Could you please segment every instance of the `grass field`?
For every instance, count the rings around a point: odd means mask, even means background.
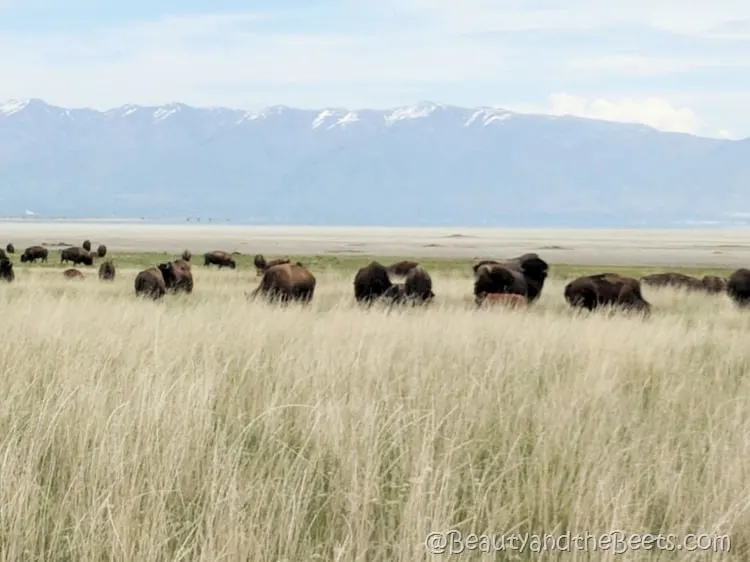
[[[655,309],[651,318],[572,313],[561,298],[565,278],[593,271],[643,272],[631,268],[555,266],[539,302],[527,311],[474,311],[469,261],[422,260],[433,276],[436,301],[431,309],[387,312],[354,308],[351,282],[354,269],[371,259],[295,257],[309,266],[319,279],[312,306],[278,309],[243,298],[259,281],[247,255],[235,272],[194,265],[195,293],[151,302],[132,296],[135,272],[173,255],[113,254],[119,273],[113,285],[98,282],[94,268],[80,267],[89,277],[83,281],[63,281],[59,264],[16,266],[17,283],[0,285],[0,369],[0,561],[160,561],[164,560],[333,561],[405,561],[443,559],[425,551],[427,533],[459,528],[463,533],[606,533],[617,528],[634,533],[731,535],[731,551],[665,552],[546,552],[544,560],[747,560],[750,555],[747,454],[750,450],[750,358],[746,344],[750,320],[724,297],[644,288]],[[460,559],[539,559],[534,551],[488,555],[466,549]]]

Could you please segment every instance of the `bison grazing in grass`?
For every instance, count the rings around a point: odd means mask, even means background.
[[[419,266],[419,262],[409,261],[400,261],[390,265],[387,269],[389,274],[394,276],[403,277],[407,275],[413,268]]]
[[[370,304],[384,295],[393,284],[390,279],[387,268],[378,262],[374,261],[369,264],[359,269],[355,275],[353,283],[355,298],[357,302],[365,304]]]
[[[0,248],[0,259],[9,259],[7,254],[6,251]]]
[[[726,292],[730,299],[737,305],[744,308],[750,306],[750,270],[744,268],[740,268],[732,273],[727,280]]]
[[[70,268],[63,271],[63,276],[67,279],[73,279],[82,280],[85,278],[84,274],[80,271],[74,268]]]
[[[61,260],[60,264],[70,261],[75,265],[82,264],[89,266],[93,265],[93,257],[91,253],[83,248],[75,247],[71,247],[64,249],[60,252]]]
[[[99,267],[98,274],[99,279],[103,281],[114,281],[116,272],[116,268],[111,260],[108,260],[101,263]]]
[[[483,260],[473,266],[474,276],[474,294],[475,298],[483,293],[495,293],[518,294],[526,297],[529,303],[533,303],[540,297],[548,272],[548,264],[535,253],[529,253],[501,262],[490,260]]]
[[[47,263],[49,250],[41,246],[32,246],[27,248],[26,248],[20,258],[22,263],[33,263],[37,260],[41,260],[43,263]]]
[[[256,268],[257,275],[261,275],[268,269],[274,266],[290,263],[292,261],[288,258],[279,258],[269,261],[267,261],[263,255],[259,254],[254,257],[254,264]]]
[[[300,262],[280,264],[266,269],[259,285],[251,294],[251,297],[262,296],[273,302],[281,302],[298,301],[304,303],[308,303],[312,300],[316,284],[316,280],[312,273],[305,267]]]
[[[701,280],[703,286],[706,292],[715,294],[725,292],[727,287],[727,280],[719,276],[713,275],[705,275]]]
[[[6,250],[8,254],[14,254],[15,252],[15,248],[13,244],[12,243],[8,243],[6,247]]]
[[[651,310],[651,306],[642,295],[640,282],[634,278],[612,273],[604,273],[580,277],[567,284],[564,289],[564,298],[571,307],[582,308],[590,310],[605,306],[611,306],[641,312],[649,316]]]
[[[204,254],[204,266],[217,265],[220,269],[223,267],[228,267],[232,269],[236,269],[236,262],[230,253],[223,251],[213,251]]]
[[[15,274],[13,268],[13,264],[11,260],[7,258],[2,258],[0,261],[0,280],[8,282],[13,282],[15,279]]]
[[[474,298],[478,308],[499,307],[510,308],[512,309],[524,307],[528,305],[528,301],[525,296],[517,294],[491,293],[481,293]]]
[[[640,278],[642,284],[655,287],[662,287],[683,288],[689,290],[703,290],[704,288],[702,281],[692,276],[677,272],[666,272],[647,275]]]
[[[186,249],[187,250],[184,250],[181,257],[183,258],[181,259],[187,262],[190,262],[192,255],[190,251]]]
[[[86,252],[90,252],[91,250],[91,244],[90,240],[86,239],[88,240],[84,240],[81,246]]]
[[[137,273],[134,283],[135,292],[136,296],[140,296],[149,297],[155,300],[162,298],[166,292],[166,282],[173,283],[172,264],[169,264],[160,264],[156,267],[152,267]],[[167,281],[165,279],[165,272],[167,276]]]
[[[183,292],[190,294],[194,288],[192,273],[190,264],[186,260],[179,259],[164,265],[166,269],[162,269],[163,276],[165,280],[166,290],[172,293]]]
[[[98,258],[103,258],[105,257],[107,253],[107,249],[105,245],[104,244],[100,244],[97,248],[96,254]]]

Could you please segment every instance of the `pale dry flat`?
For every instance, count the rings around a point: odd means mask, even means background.
[[[104,243],[110,250],[128,252],[155,251],[182,252],[186,247],[197,253],[215,250],[237,251],[247,254],[263,253],[273,255],[349,254],[385,256],[462,258],[512,256],[531,251],[540,252],[549,262],[585,265],[652,265],[663,266],[750,267],[750,230],[638,230],[410,228],[387,228],[200,225],[195,224],[167,225],[144,223],[127,223],[0,221],[0,246],[12,242],[20,248],[38,244],[80,245],[85,238],[96,244]]]
[[[0,284],[0,429],[0,561],[144,561],[413,561],[447,559],[427,552],[424,542],[429,532],[457,529],[464,533],[604,534],[616,529],[632,533],[673,533],[676,546],[689,533],[731,536],[730,554],[725,539],[701,538],[708,550],[693,552],[591,550],[547,551],[543,560],[747,560],[750,429],[750,359],[746,345],[750,316],[735,309],[725,296],[689,295],[673,290],[645,290],[655,312],[649,320],[620,315],[574,314],[562,300],[562,282],[549,282],[540,301],[528,310],[474,310],[470,277],[435,277],[436,302],[429,310],[365,311],[353,306],[351,279],[320,271],[314,303],[280,309],[244,299],[258,281],[251,272],[195,270],[195,293],[154,302],[135,299],[132,271],[120,271],[114,284],[102,284],[88,271],[85,281],[65,281],[60,271],[30,269],[15,284]],[[539,560],[532,550],[486,554],[467,547],[456,560]]]

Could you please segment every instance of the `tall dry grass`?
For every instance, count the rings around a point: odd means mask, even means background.
[[[17,283],[0,286],[0,439],[0,559],[10,561],[150,561],[172,560],[327,561],[413,561],[438,559],[424,550],[427,532],[456,528],[466,533],[603,533],[616,528],[638,533],[731,533],[733,553],[635,552],[615,557],[612,552],[547,552],[545,560],[706,560],[747,559],[750,430],[750,354],[746,343],[750,317],[734,309],[726,297],[689,295],[670,290],[644,289],[655,308],[652,319],[572,314],[562,299],[562,281],[549,282],[540,301],[529,311],[474,311],[468,276],[435,277],[436,303],[430,310],[364,311],[354,307],[350,277],[318,273],[318,289],[311,307],[279,309],[243,298],[258,282],[252,273],[196,269],[196,292],[155,303],[135,299],[132,285],[135,271],[120,271],[114,285],[101,284],[92,273],[84,282],[64,281],[59,271],[19,270]],[[513,555],[518,559],[538,559],[529,551]],[[465,551],[464,560],[480,553]]]

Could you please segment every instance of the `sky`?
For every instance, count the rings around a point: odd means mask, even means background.
[[[384,108],[430,101],[462,106],[497,106],[521,112],[563,114],[648,124],[662,130],[725,138],[750,138],[750,2],[743,0],[384,0],[366,2],[362,0],[263,0],[252,2],[233,0],[133,0],[115,3],[107,0],[0,0],[0,100],[38,98],[59,106],[107,109],[126,104],[158,105],[175,101],[197,106],[221,106],[252,110],[279,104],[305,108]]]

